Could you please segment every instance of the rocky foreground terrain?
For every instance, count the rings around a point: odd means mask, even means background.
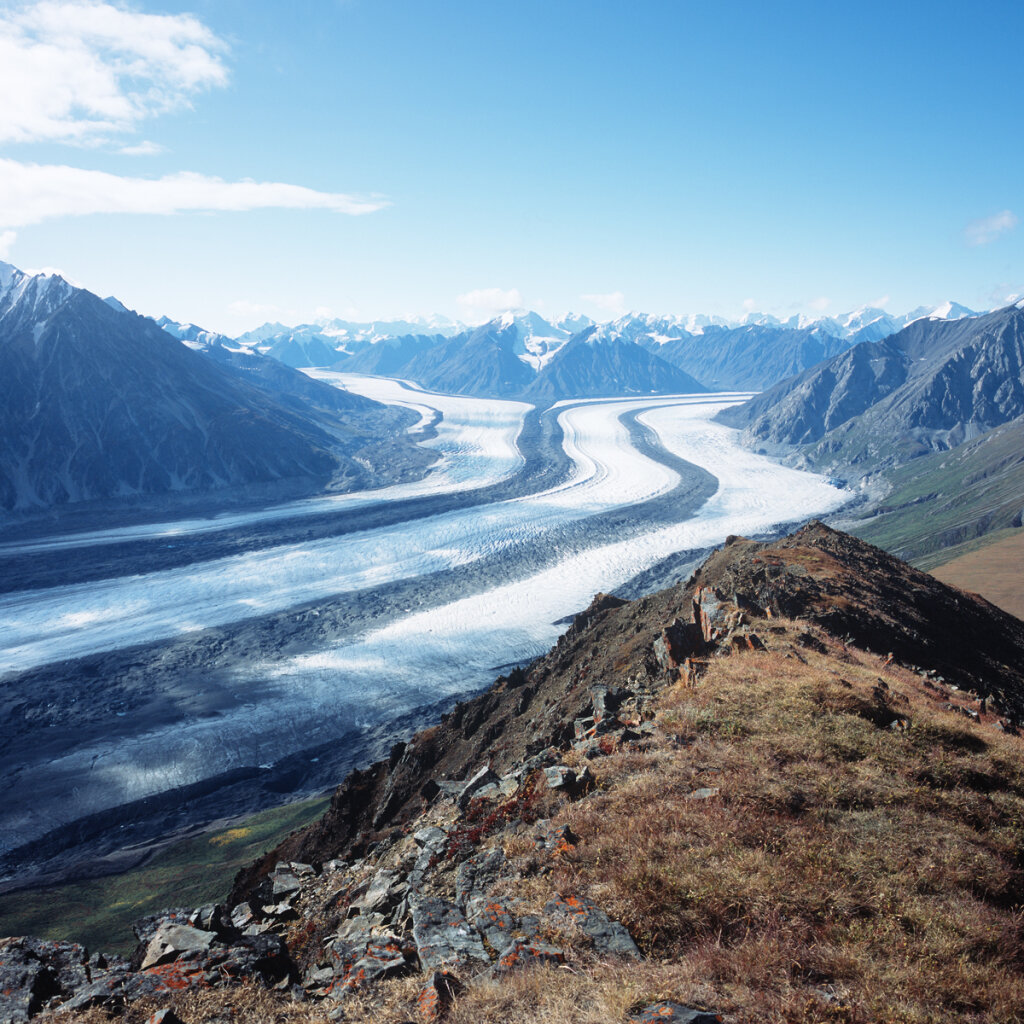
[[[293,835],[241,874],[222,905],[171,909],[136,924],[139,945],[129,961],[73,945],[22,937],[0,940],[0,1021],[49,1020],[210,1021],[686,1021],[1024,1021],[1024,764],[1018,724],[1024,712],[1024,623],[853,538],[814,523],[772,545],[731,538],[686,583],[630,603],[600,594],[549,653],[393,749],[388,759],[347,777],[320,822]]]

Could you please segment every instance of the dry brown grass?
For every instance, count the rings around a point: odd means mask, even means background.
[[[1024,588],[1020,587],[1024,566],[1024,534],[1006,538],[981,549],[970,552],[931,570],[933,575],[941,581],[981,595],[994,604],[1019,618],[1024,618]]]
[[[168,1006],[187,1024],[325,1024],[330,1004],[317,1005],[293,1001],[289,996],[268,991],[254,982],[224,990],[189,991],[169,997],[140,1000],[112,1016],[99,1009],[76,1013],[56,1013],[37,1018],[46,1024],[107,1024],[120,1020],[126,1024],[146,1024],[153,1012]]]
[[[999,732],[991,720],[976,724],[941,708],[949,696],[932,691],[919,677],[825,638],[826,654],[788,646],[802,627],[783,623],[791,633],[769,638],[776,650],[715,660],[696,689],[672,688],[659,701],[656,736],[647,751],[620,751],[590,763],[599,785],[587,798],[543,808],[583,838],[576,850],[554,856],[536,851],[529,832],[495,838],[524,875],[505,892],[538,910],[555,890],[589,896],[628,927],[647,958],[639,964],[596,961],[578,933],[546,936],[569,946],[567,964],[492,981],[479,976],[452,1009],[450,1024],[622,1024],[631,1010],[664,998],[718,1010],[730,1024],[1024,1023],[1024,742]],[[284,997],[243,988],[234,993],[185,995],[173,1004],[185,1021],[313,1024],[332,1008],[291,1003]],[[422,978],[390,981],[345,1003],[344,1020],[389,1024],[417,1020],[415,1001]],[[912,723],[906,732],[879,726],[896,713]],[[720,795],[704,801],[689,798],[700,787],[719,787]],[[128,1024],[146,1020],[135,1007]]]
[[[693,985],[711,989],[707,1001],[737,1021],[1024,1021],[1024,878],[1024,771],[1019,740],[945,712],[915,676],[859,652],[841,652],[833,643],[828,655],[800,652],[806,663],[778,652],[720,659],[696,690],[674,689],[661,701],[659,741],[649,753],[611,756],[598,764],[603,791],[563,810],[562,816],[584,840],[572,858],[557,864],[545,884],[588,894],[628,926],[648,957],[680,964]],[[890,708],[913,719],[907,733],[878,727],[875,687],[883,676]],[[687,798],[695,788],[720,786],[721,796],[704,801]]]

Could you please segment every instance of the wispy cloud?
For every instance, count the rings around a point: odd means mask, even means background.
[[[521,309],[525,306],[522,296],[517,288],[506,290],[498,288],[487,288],[474,290],[458,296],[456,301],[466,312],[467,316],[487,317],[499,314],[510,310]]]
[[[1018,217],[1011,211],[1007,209],[986,218],[979,219],[969,223],[965,229],[965,238],[969,246],[979,246],[989,244],[1002,235],[1016,227],[1018,223]]]
[[[811,309],[818,312],[823,312],[828,308],[831,303],[831,299],[825,296],[821,296],[809,302],[808,304]]]
[[[0,259],[5,260],[9,258],[11,250],[16,239],[16,232],[10,230],[0,231]]]
[[[121,155],[136,156],[147,156],[156,155],[165,152],[165,147],[157,143],[150,141],[143,141],[137,144],[123,146],[118,151]]]
[[[196,92],[227,83],[227,70],[222,59],[227,45],[191,14],[155,15],[134,11],[99,0],[38,0],[9,7],[0,14],[0,94],[9,99],[0,106],[0,142],[60,141],[83,144],[95,143],[133,128],[144,118],[186,106]]]
[[[598,308],[612,313],[616,315],[622,315],[626,310],[624,293],[620,291],[615,291],[610,293],[590,293],[579,296],[582,300]]]
[[[183,172],[152,179],[124,176],[60,165],[36,165],[0,158],[0,228],[13,228],[38,223],[58,217],[102,213],[171,214],[195,211],[244,211],[268,208],[317,209],[352,215],[371,213],[389,205],[386,200],[318,191],[300,186],[276,182],[230,181],[194,173]]]

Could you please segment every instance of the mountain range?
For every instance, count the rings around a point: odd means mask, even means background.
[[[793,459],[875,493],[865,523],[850,526],[906,557],[916,557],[1020,522],[1024,474],[1024,311],[1019,304],[989,313],[955,321],[917,320],[892,336],[877,342],[864,342],[782,382],[743,404],[718,413],[719,422],[742,429],[746,444]]]
[[[150,494],[195,493],[286,482],[310,490],[359,486],[423,465],[429,458],[403,438],[411,415],[322,384],[255,352],[233,352],[206,336],[192,341],[208,354],[191,350],[151,321],[52,275],[29,275],[0,263],[0,508],[8,510]]]
[[[505,313],[476,328],[445,320],[385,321],[363,324],[337,320],[291,328],[272,323],[234,339],[237,347],[255,349],[293,366],[329,366],[348,371],[399,376],[439,390],[484,396],[518,397],[537,401],[627,393],[660,393],[711,390],[762,390],[862,341],[888,337],[910,322],[972,317],[978,314],[954,302],[932,309],[919,309],[899,318],[872,307],[836,318],[793,318],[783,321],[766,314],[752,314],[738,322],[710,316],[660,316],[632,313],[600,325],[573,313],[549,322],[533,311]]]

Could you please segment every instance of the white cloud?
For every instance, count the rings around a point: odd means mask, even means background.
[[[594,293],[584,294],[580,296],[582,300],[600,309],[619,315],[626,312],[624,292],[619,291],[608,293]]]
[[[815,311],[822,312],[827,309],[831,302],[830,298],[823,296],[821,296],[809,302],[809,307]]]
[[[0,259],[5,260],[9,258],[11,249],[16,239],[16,233],[12,230],[0,231]]]
[[[886,294],[873,300],[868,304],[870,308],[885,309],[891,300],[890,294]]]
[[[0,106],[0,142],[62,141],[76,143],[96,143],[115,133],[131,130],[144,118],[187,106],[193,93],[227,83],[227,71],[221,59],[227,45],[191,14],[155,15],[134,11],[99,0],[37,0],[0,12],[0,94],[8,99]]]
[[[130,177],[60,165],[34,165],[0,158],[0,227],[9,228],[34,224],[57,217],[101,213],[171,214],[193,211],[244,211],[267,208],[320,209],[351,215],[370,213],[390,205],[382,199],[356,197],[343,193],[326,193],[295,185],[272,182],[239,181],[227,182],[219,178],[184,172],[153,179]]]
[[[147,156],[156,155],[165,152],[165,147],[157,143],[148,140],[137,144],[124,146],[117,151],[123,155],[134,156]]]
[[[456,301],[466,311],[466,315],[475,315],[487,317],[508,311],[524,308],[524,301],[518,289],[505,290],[498,288],[487,288],[474,290],[458,296]]]
[[[742,301],[742,308],[749,313],[755,311],[757,304],[755,298],[748,298]]]
[[[989,244],[1001,235],[1013,229],[1018,223],[1018,217],[1011,211],[1007,209],[989,217],[976,220],[969,223],[965,229],[965,238],[968,245],[977,246]]]

